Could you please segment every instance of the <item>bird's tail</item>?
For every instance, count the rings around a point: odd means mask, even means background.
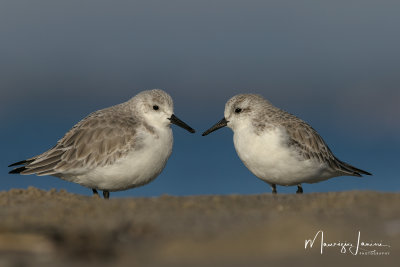
[[[336,158],[337,161],[341,171],[342,171],[349,175],[355,176],[362,177],[362,175],[372,175],[372,174],[368,172],[357,168],[351,165]]]
[[[26,159],[28,160],[23,160],[9,165],[8,167],[12,167],[22,165],[21,167],[14,168],[13,170],[9,171],[9,174],[19,174],[27,169],[25,166],[26,165],[34,161],[34,159]]]

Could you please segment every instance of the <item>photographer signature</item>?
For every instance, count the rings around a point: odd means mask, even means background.
[[[391,253],[387,249],[391,246],[382,242],[384,241],[377,242],[371,241],[367,242],[361,240],[361,233],[359,230],[357,240],[355,243],[344,241],[346,242],[339,241],[333,242],[329,242],[324,239],[324,234],[323,230],[319,230],[315,235],[313,239],[305,239],[305,249],[309,248],[310,249],[312,248],[316,240],[320,235],[320,253],[323,254],[324,248],[328,248],[335,247],[340,248],[340,252],[344,254],[349,253],[353,255],[388,255]],[[382,249],[386,249],[384,252]],[[376,250],[379,249],[379,251]]]

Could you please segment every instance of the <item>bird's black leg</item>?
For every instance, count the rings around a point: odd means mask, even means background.
[[[272,194],[277,194],[276,185],[277,184],[271,184],[272,192]]]
[[[110,195],[109,191],[105,190],[103,190],[103,195],[104,199],[109,199],[109,195]]]
[[[296,192],[298,194],[302,194],[303,192],[303,190],[301,184],[300,184],[296,186],[298,187],[298,188]]]
[[[98,195],[98,191],[96,189],[92,188],[92,190],[94,195]]]

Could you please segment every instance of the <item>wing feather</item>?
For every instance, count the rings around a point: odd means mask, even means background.
[[[365,174],[370,174],[365,172],[337,159],[319,134],[309,125],[305,122],[294,116],[282,124],[286,129],[289,136],[289,141],[290,145],[294,145],[302,156],[306,159],[312,159],[325,164],[329,165],[332,169],[337,171],[342,174],[356,176],[361,176],[360,173]]]
[[[91,168],[103,166],[114,163],[117,159],[126,154],[132,149],[140,148],[140,140],[137,135],[138,120],[133,117],[119,113],[114,110],[103,110],[91,114],[77,124],[59,140],[53,148],[27,161],[22,162],[25,168],[21,172],[21,174],[54,175],[62,173],[74,173],[86,171]]]
[[[283,123],[286,129],[289,136],[289,141],[291,144],[296,146],[298,150],[305,158],[318,160],[320,162],[330,162],[336,160],[333,154],[329,148],[320,136],[311,126],[304,122],[299,119],[296,121],[292,121]]]

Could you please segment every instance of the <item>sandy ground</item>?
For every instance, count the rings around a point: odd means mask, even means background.
[[[166,195],[154,198],[132,198],[103,200],[97,197],[87,197],[54,190],[44,191],[34,188],[26,190],[16,189],[0,193],[0,266],[112,266],[203,266],[207,265],[222,266],[294,266],[380,266],[400,266],[400,193],[385,193],[356,191],[332,193],[277,195],[265,194],[259,195],[199,196],[178,197]],[[355,251],[360,230],[360,242],[378,243],[391,246],[359,246],[358,255],[353,255],[346,246],[346,253],[341,253],[341,247],[324,247],[321,255],[321,233],[316,239],[313,248],[305,249],[305,239],[313,239],[319,229],[323,231],[325,243],[345,242],[352,243]],[[382,252],[386,255],[359,255],[364,250]]]

